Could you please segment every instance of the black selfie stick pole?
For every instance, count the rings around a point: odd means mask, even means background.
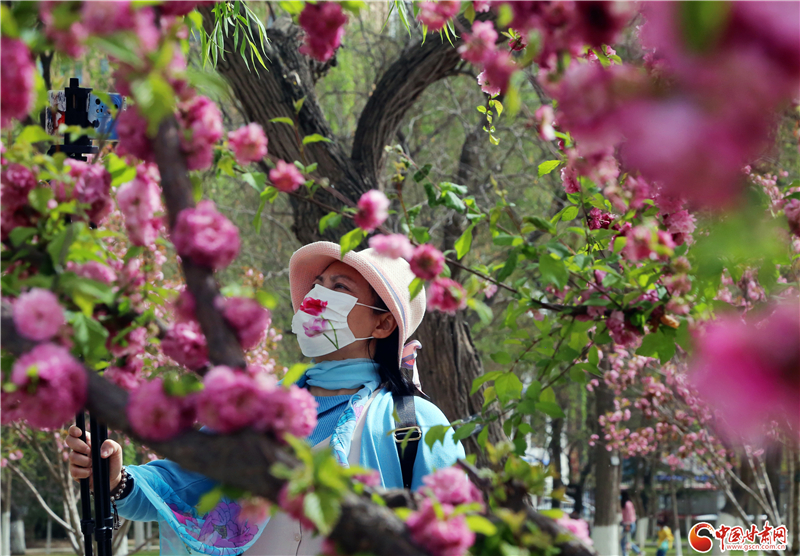
[[[92,457],[92,470],[94,489],[95,513],[96,521],[94,530],[97,543],[97,550],[98,556],[112,556],[113,517],[111,513],[110,494],[109,460],[100,456],[101,447],[108,437],[107,426],[100,424],[90,413],[90,425],[93,447],[91,451]]]
[[[94,521],[92,517],[90,479],[80,479],[81,499],[81,529],[84,541],[84,549],[85,556],[92,556],[93,552],[92,541],[93,543]],[[82,409],[76,416],[76,426],[82,430],[81,440],[86,443],[86,430],[85,415]]]

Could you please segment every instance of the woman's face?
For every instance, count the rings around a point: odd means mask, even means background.
[[[376,306],[378,300],[377,296],[372,288],[363,276],[352,267],[337,260],[327,267],[314,281],[314,285],[320,285],[333,291],[346,294],[357,298],[359,304]],[[348,325],[356,338],[367,338],[371,336],[377,339],[388,337],[396,327],[395,318],[388,312],[377,312],[370,308],[362,305],[355,305],[348,316]],[[370,347],[374,340],[355,342],[329,354],[316,357],[316,361],[333,360],[340,360],[354,358],[370,358],[375,349]]]

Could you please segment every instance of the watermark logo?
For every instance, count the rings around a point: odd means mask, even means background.
[[[721,551],[731,550],[752,551],[767,551],[786,550],[787,536],[787,530],[785,526],[771,527],[769,521],[765,521],[762,530],[751,524],[748,529],[738,526],[730,527],[722,524],[717,528],[706,522],[701,522],[693,526],[689,532],[688,539],[690,546],[699,553],[708,553],[713,547],[713,539],[719,540]]]

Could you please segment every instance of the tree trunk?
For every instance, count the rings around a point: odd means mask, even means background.
[[[595,548],[599,554],[606,556],[617,556],[620,552],[619,525],[618,517],[620,488],[619,477],[619,455],[616,450],[608,451],[602,432],[599,439],[595,445],[596,480],[595,499],[596,510],[594,527],[592,533]],[[595,388],[596,400],[596,416],[598,417],[613,409],[614,394],[601,378],[599,385]]]
[[[676,488],[674,481],[670,481],[671,494],[672,516],[675,552],[676,556],[682,556],[681,530],[678,512],[678,506]]]
[[[23,555],[26,553],[25,534],[25,527],[24,520],[20,519],[15,519],[10,522],[10,537],[9,541],[10,553],[12,555]]]
[[[564,484],[562,478],[563,469],[562,468],[562,436],[564,425],[564,418],[556,418],[551,420],[550,462],[551,469],[553,473],[553,495],[560,489],[562,489]],[[552,509],[561,509],[561,502],[556,496],[552,496]],[[561,407],[565,407],[562,403]]]

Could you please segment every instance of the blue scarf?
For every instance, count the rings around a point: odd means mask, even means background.
[[[352,396],[346,408],[340,417],[331,436],[330,445],[339,464],[345,467],[349,467],[348,459],[353,436],[358,420],[361,416],[370,397],[380,384],[380,376],[378,372],[378,366],[372,359],[350,359],[335,361],[325,361],[314,364],[298,381],[298,386],[303,387],[307,385],[333,390],[363,386],[360,390]]]

